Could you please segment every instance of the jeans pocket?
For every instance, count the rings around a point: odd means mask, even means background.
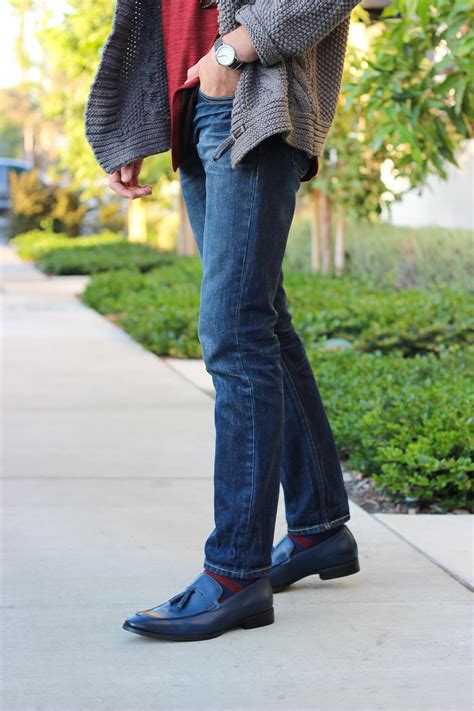
[[[300,179],[303,177],[308,170],[310,165],[311,158],[305,151],[294,146],[290,146],[291,150],[292,158],[293,165]]]

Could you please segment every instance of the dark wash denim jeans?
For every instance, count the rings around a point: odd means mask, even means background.
[[[204,568],[232,577],[249,578],[269,574],[280,480],[284,491],[288,529],[292,533],[316,533],[349,520],[348,501],[334,439],[304,347],[293,325],[283,285],[282,262],[295,207],[296,194],[310,161],[304,152],[287,144],[279,134],[266,138],[232,169],[229,152],[230,121],[233,97],[208,97],[199,91],[194,108],[190,148],[179,169],[182,191],[203,268],[198,334],[207,371],[211,374],[216,392],[215,411],[214,512],[216,524],[205,545]]]

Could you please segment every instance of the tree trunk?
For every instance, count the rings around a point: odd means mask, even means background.
[[[340,216],[336,221],[335,238],[335,249],[334,262],[335,272],[337,276],[341,276],[344,272],[345,268],[345,232],[346,222],[344,217]]]
[[[196,253],[196,247],[184,200],[181,190],[180,189],[179,197],[180,227],[178,231],[176,249],[177,254],[184,255],[192,255]]]
[[[332,270],[332,247],[331,234],[332,212],[332,207],[329,198],[321,192],[320,201],[321,225],[321,273],[324,275],[330,275]]]
[[[320,272],[321,268],[321,226],[320,203],[320,191],[316,189],[311,192],[311,211],[312,215],[311,222],[311,262],[310,267],[312,272]]]
[[[140,198],[130,200],[128,210],[128,239],[132,242],[146,242],[147,237],[146,209],[144,200]]]

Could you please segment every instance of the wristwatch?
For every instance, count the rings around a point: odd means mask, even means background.
[[[225,43],[220,36],[214,43],[215,57],[217,62],[223,66],[236,70],[240,69],[245,63],[245,62],[238,59],[234,48],[230,45]]]

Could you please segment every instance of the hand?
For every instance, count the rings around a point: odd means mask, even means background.
[[[122,166],[109,176],[109,185],[114,192],[125,198],[134,199],[150,195],[152,194],[152,185],[141,185],[139,182],[139,176],[143,162],[143,158]]]
[[[214,48],[212,46],[210,51],[188,70],[186,83],[199,76],[202,91],[211,96],[229,96],[235,93],[241,70],[236,70],[220,65],[215,58]],[[239,59],[246,62],[251,62],[259,58],[244,27],[240,26],[233,31],[222,36],[223,41],[233,46]]]
[[[200,86],[203,92],[211,96],[227,96],[234,95],[240,74],[240,70],[233,70],[218,63],[215,57],[215,53],[213,48],[205,55],[194,65],[188,69],[186,84],[199,76]]]

